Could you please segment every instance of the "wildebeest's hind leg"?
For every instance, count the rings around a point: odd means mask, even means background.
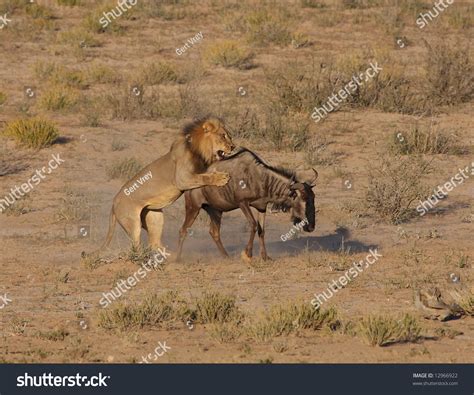
[[[258,222],[257,227],[257,231],[259,239],[260,251],[260,255],[263,260],[271,260],[271,259],[267,254],[264,237],[265,235],[265,225],[266,211],[258,211],[258,215],[257,220]]]
[[[193,204],[187,193],[185,193],[185,210],[186,210],[184,222],[180,230],[179,235],[179,239],[177,255],[176,261],[180,261],[184,241],[186,237],[188,229],[191,227],[198,215],[200,210],[200,206],[197,206]]]
[[[222,215],[222,212],[213,208],[209,206],[204,206],[204,208],[208,214],[211,220],[210,223],[210,227],[209,232],[211,236],[215,242],[219,250],[223,257],[227,258],[229,256],[222,243],[220,236],[220,231]]]
[[[246,249],[242,252],[241,256],[244,261],[250,262],[252,257],[253,251],[253,245],[257,227],[257,223],[254,217],[248,202],[242,202],[239,206],[241,210],[242,210],[250,225],[250,235],[248,243]]]

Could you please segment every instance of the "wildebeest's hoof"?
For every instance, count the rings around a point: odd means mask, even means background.
[[[252,257],[247,255],[247,253],[244,249],[244,251],[242,251],[241,255],[241,259],[245,262],[250,264],[252,260]]]

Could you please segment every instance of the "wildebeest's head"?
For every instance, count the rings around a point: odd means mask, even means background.
[[[318,174],[315,169],[309,169],[311,170],[297,172],[295,177],[292,178],[289,189],[290,190],[289,195],[290,198],[289,203],[291,206],[291,218],[294,224],[294,225],[301,224],[305,232],[312,232],[315,228],[315,195],[312,189],[315,185]]]

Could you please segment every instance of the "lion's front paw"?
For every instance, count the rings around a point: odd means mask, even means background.
[[[217,172],[213,174],[213,176],[212,185],[219,186],[223,186],[227,184],[230,178],[229,173]]]

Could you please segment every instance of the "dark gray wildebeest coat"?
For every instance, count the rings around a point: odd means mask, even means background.
[[[313,188],[318,174],[314,169],[303,171],[291,171],[282,168],[270,166],[253,152],[245,148],[240,148],[237,152],[226,159],[209,166],[208,172],[216,171],[229,173],[230,181],[223,187],[208,186],[191,190],[185,192],[186,217],[180,232],[177,259],[180,260],[183,244],[188,230],[194,222],[201,208],[205,209],[211,218],[210,233],[222,255],[228,257],[227,253],[220,238],[220,230],[222,213],[240,208],[250,224],[250,237],[246,248],[242,253],[242,259],[249,261],[252,256],[253,243],[256,232],[258,231],[261,258],[269,259],[265,248],[264,233],[265,215],[267,207],[270,203],[275,208],[285,211],[291,210],[291,219],[295,225],[304,223],[303,230],[311,233],[315,227],[315,212]],[[250,207],[255,208],[258,212],[258,220],[256,221]]]

